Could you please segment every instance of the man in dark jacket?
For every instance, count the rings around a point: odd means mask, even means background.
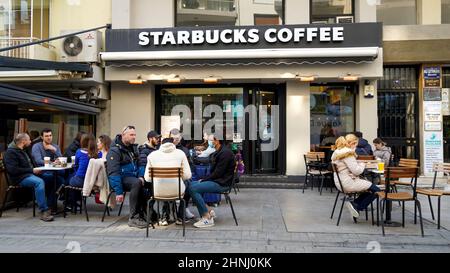
[[[157,150],[160,140],[160,134],[159,134],[155,131],[150,131],[147,135],[147,137],[148,141],[139,147],[139,177],[144,177],[145,172],[145,168],[147,164],[147,158],[152,152]]]
[[[138,157],[139,157],[137,144],[135,144],[136,138],[135,126],[128,126],[123,129],[121,134],[116,136],[115,142],[111,147],[107,155],[107,173],[109,182],[116,194],[116,201],[120,203],[124,201],[124,191],[130,191],[130,214],[128,224],[130,227],[145,228],[146,226],[145,213],[144,215],[145,198],[143,192],[143,187],[144,179],[138,177]]]
[[[355,132],[354,135],[359,139],[358,144],[355,151],[357,155],[373,155],[372,147],[371,146],[367,140],[363,138],[363,134],[360,132]]]
[[[9,145],[5,155],[5,159],[4,159],[6,170],[10,178],[13,185],[19,185],[23,187],[27,187],[34,188],[37,203],[41,212],[40,219],[47,222],[53,221],[53,217],[50,212],[47,203],[45,189],[45,184],[44,180],[36,175],[40,174],[40,171],[34,169],[31,159],[25,150],[32,143],[28,134],[21,133],[16,136],[13,142]]]
[[[234,178],[235,162],[234,155],[230,149],[225,146],[223,141],[214,136],[214,141],[213,141],[216,152],[211,155],[211,162],[212,160],[210,175],[201,180],[192,182],[188,188],[189,193],[193,201],[197,206],[199,213],[202,218],[193,226],[200,228],[213,226],[215,214],[212,210],[207,207],[202,197],[202,193],[220,193],[229,190],[232,184]]]

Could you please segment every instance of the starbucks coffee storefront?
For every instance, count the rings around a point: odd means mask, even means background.
[[[165,135],[172,127],[180,127],[187,139],[200,140],[203,131],[211,128],[242,149],[248,174],[263,174],[295,176],[305,174],[303,154],[311,150],[318,150],[329,146],[337,136],[356,130],[361,130],[369,141],[377,135],[377,114],[376,81],[383,76],[382,27],[378,22],[335,25],[301,25],[140,29],[113,29],[106,32],[106,50],[101,55],[106,64],[106,80],[111,82],[111,102],[109,107],[111,134],[119,133],[123,126],[132,124],[137,127],[138,143],[144,143],[147,130],[158,129]]]

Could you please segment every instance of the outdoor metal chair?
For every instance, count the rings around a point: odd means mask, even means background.
[[[329,165],[324,162],[325,154],[324,152],[309,152],[304,155],[304,159],[306,168],[306,172],[305,177],[302,193],[304,193],[305,189],[308,185],[309,179],[311,183],[311,190],[313,190],[314,184],[314,178],[320,179],[320,185],[318,189],[321,196],[325,178],[332,176],[330,175],[333,173],[327,169]],[[330,185],[330,189],[332,193],[333,185]]]

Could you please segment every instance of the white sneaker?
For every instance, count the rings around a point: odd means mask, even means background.
[[[353,217],[358,218],[359,216],[359,212],[356,210],[351,202],[346,202],[347,207]]]
[[[211,218],[213,218],[213,219],[217,217],[215,211],[214,210],[210,210],[209,215],[210,213]]]
[[[161,220],[159,220],[159,226],[168,226],[168,221],[165,219]]]
[[[186,208],[185,213],[186,220],[187,219],[192,219],[196,216],[188,209],[190,208]]]
[[[202,217],[198,222],[194,223],[194,226],[198,228],[203,228],[210,227],[214,226],[214,220],[213,218],[209,219],[205,218]]]

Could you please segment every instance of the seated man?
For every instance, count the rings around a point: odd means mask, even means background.
[[[50,157],[50,160],[57,162],[59,161],[58,157],[62,157],[61,151],[58,145],[52,143],[53,139],[52,130],[47,128],[47,129],[42,130],[41,136],[43,141],[35,144],[32,149],[32,153],[33,159],[37,167],[40,167],[44,166],[44,157]],[[65,180],[65,171],[54,172],[50,171],[45,171],[40,174],[40,176],[46,183],[47,202],[52,205],[56,203],[54,188],[54,176],[56,175],[57,182],[56,189],[61,189],[62,185],[67,184]]]
[[[199,214],[202,218],[194,224],[194,226],[200,228],[213,226],[215,214],[214,211],[207,207],[202,197],[202,193],[220,193],[229,190],[231,186],[234,177],[235,163],[234,155],[230,149],[225,146],[223,140],[219,140],[215,135],[213,141],[216,152],[210,156],[212,161],[210,175],[201,180],[192,182],[188,188],[191,198],[198,208]]]
[[[16,136],[13,142],[9,145],[5,155],[5,163],[6,169],[13,185],[19,185],[23,187],[27,187],[34,188],[37,203],[41,212],[40,219],[47,222],[53,221],[53,217],[51,215],[47,205],[45,190],[45,184],[44,180],[37,176],[41,172],[33,169],[32,161],[25,150],[31,143],[30,137],[26,134],[21,133]]]
[[[138,160],[139,156],[136,142],[136,132],[134,126],[128,126],[123,129],[121,134],[116,136],[116,138],[107,155],[107,174],[110,185],[114,190],[116,194],[116,200],[119,204],[124,201],[124,190],[129,191],[130,195],[129,203],[130,205],[130,212],[128,224],[130,227],[145,228],[146,226],[145,209],[145,200],[143,188],[144,179],[138,176]]]
[[[183,167],[183,173],[182,178],[184,182],[179,190],[178,179],[172,179],[172,178],[156,180],[153,186],[154,191],[153,194],[156,197],[168,197],[170,198],[178,196],[180,189],[180,193],[186,201],[185,184],[192,176],[187,157],[183,151],[176,148],[172,138],[165,138],[163,141],[159,149],[148,156],[147,163],[145,170],[145,181],[151,182],[150,172],[149,171],[150,167]],[[163,213],[165,218],[161,222],[168,222],[169,214],[169,206],[165,201],[165,208],[163,208]],[[180,205],[179,213],[185,209],[184,207]]]

